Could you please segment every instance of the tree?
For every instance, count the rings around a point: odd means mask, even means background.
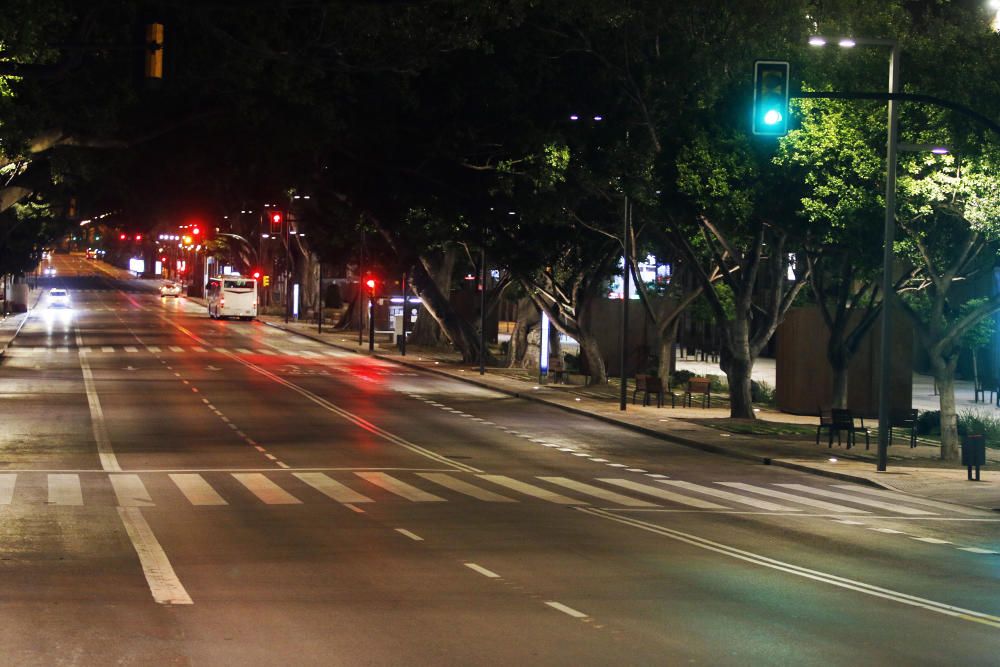
[[[972,302],[968,291],[960,288],[993,267],[1000,244],[1000,180],[999,155],[994,149],[979,157],[958,160],[952,156],[914,158],[904,162],[904,175],[900,180],[902,197],[899,223],[906,235],[900,244],[903,252],[919,270],[906,286],[907,298],[901,300],[903,309],[914,323],[914,330],[927,352],[940,395],[941,419],[941,459],[957,460],[959,454],[956,405],[954,389],[955,371],[964,341],[983,319],[1000,310],[1000,293]]]

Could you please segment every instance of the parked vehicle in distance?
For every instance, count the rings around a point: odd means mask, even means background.
[[[159,291],[161,297],[179,297],[182,292],[182,287],[179,283],[173,282],[167,282],[160,286]]]
[[[244,320],[250,320],[256,317],[258,305],[257,294],[257,279],[234,275],[225,275],[210,278],[206,294],[208,312],[210,317],[214,319],[222,319],[228,317],[238,317]]]
[[[61,308],[70,307],[69,298],[67,290],[59,288],[52,288],[48,294],[48,304],[50,308]]]

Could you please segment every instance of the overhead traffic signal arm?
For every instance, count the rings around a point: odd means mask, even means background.
[[[770,61],[763,60],[754,62],[754,90],[752,131],[754,135],[778,137],[783,136],[788,132],[789,66],[788,61]]]

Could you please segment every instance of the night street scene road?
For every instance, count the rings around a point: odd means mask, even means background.
[[[1000,2],[981,0],[798,1],[290,0],[223,2],[7,0],[0,20],[0,666],[547,665],[1000,665]]]

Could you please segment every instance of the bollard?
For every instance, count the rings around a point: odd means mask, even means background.
[[[980,466],[985,465],[986,461],[985,452],[985,439],[983,435],[980,434],[976,435],[968,435],[963,437],[961,445],[961,455],[962,465],[967,467],[967,480],[973,481],[973,468],[975,468],[975,481],[980,481]]]

